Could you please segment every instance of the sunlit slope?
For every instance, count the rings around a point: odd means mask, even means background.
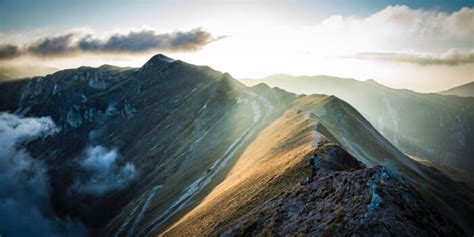
[[[294,188],[308,173],[308,169],[304,168],[308,157],[314,148],[312,144],[317,138],[314,129],[316,125],[315,121],[309,118],[308,113],[299,112],[291,110],[278,119],[258,135],[254,141],[250,144],[229,173],[223,182],[216,187],[201,203],[164,234],[166,236],[187,236],[191,235],[202,236],[219,233],[224,231],[227,223],[234,221],[271,198],[276,194]]]
[[[435,163],[458,168],[470,172],[474,171],[474,160],[470,158],[474,152],[472,144],[474,140],[474,97],[460,97],[418,93],[407,90],[389,88],[372,81],[362,81],[326,76],[301,76],[275,75],[258,80],[243,80],[247,84],[264,83],[297,93],[334,95],[349,103],[363,115],[379,132],[404,153],[425,158]]]
[[[148,150],[144,153],[137,148],[136,161],[143,165],[146,179],[140,181],[144,186],[143,190],[130,202],[119,213],[107,226],[107,233],[132,236],[148,236],[159,232],[169,224],[192,207],[216,185],[220,182],[230,166],[246,146],[254,137],[274,116],[278,116],[294,97],[288,93],[280,94],[271,92],[266,93],[266,88],[244,88],[231,78],[227,76],[224,80],[209,88],[201,94],[197,94],[185,101],[172,113],[168,115],[168,123],[158,125],[135,143],[138,147],[141,140],[152,141],[150,145],[143,144]],[[150,166],[149,160],[156,159],[150,154],[155,152],[159,154],[161,161],[156,161],[156,165]],[[183,125],[183,130],[176,129]],[[187,120],[189,124],[182,124]],[[168,155],[162,154],[169,151]]]
[[[427,183],[429,178],[417,176],[419,165],[406,157],[380,135],[353,109],[349,105],[335,97],[318,96],[314,95],[301,98],[292,105],[292,109],[288,111],[258,135],[241,156],[224,181],[215,188],[199,205],[163,234],[167,236],[186,236],[196,232],[200,235],[218,235],[230,230],[238,235],[247,235],[254,232],[246,232],[246,228],[257,229],[256,224],[243,225],[242,229],[235,227],[254,218],[261,225],[258,212],[252,217],[256,210],[260,210],[264,213],[276,213],[279,209],[271,205],[290,193],[307,192],[300,188],[299,182],[303,180],[309,173],[308,159],[318,143],[323,143],[328,140],[339,144],[360,160],[369,165],[383,164],[404,174]],[[270,229],[266,230],[258,230],[268,234],[274,233],[278,227],[271,224],[273,220],[265,220]],[[302,231],[306,226],[300,226],[296,231]],[[312,194],[307,194],[312,201],[316,196],[312,198]],[[365,195],[364,200],[369,200]],[[364,209],[363,204],[360,208]]]

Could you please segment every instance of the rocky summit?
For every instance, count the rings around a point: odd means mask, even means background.
[[[301,186],[296,186],[266,201],[262,205],[236,220],[230,222],[221,236],[253,236],[270,235],[283,236],[295,234],[310,236],[351,236],[355,235],[388,236],[396,235],[409,236],[462,236],[463,232],[453,222],[442,215],[426,202],[408,180],[388,168],[381,166],[366,168],[337,145],[327,144],[318,149],[320,160],[317,174],[313,181]]]

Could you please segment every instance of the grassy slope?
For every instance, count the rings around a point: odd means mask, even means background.
[[[468,144],[474,138],[471,127],[474,109],[471,97],[446,96],[438,94],[426,94],[405,90],[388,88],[373,81],[362,81],[325,76],[301,76],[297,77],[285,75],[274,75],[260,80],[241,80],[247,84],[253,84],[263,82],[271,86],[276,86],[297,93],[334,95],[348,102],[355,108],[394,145],[399,149],[408,154],[423,157],[437,163],[472,172],[474,165],[470,156],[473,147]]]
[[[164,235],[187,235],[194,232],[200,235],[207,235],[213,233],[218,233],[226,227],[226,220],[234,220],[254,207],[262,204],[270,198],[283,192],[291,192],[293,185],[286,185],[302,180],[309,168],[301,169],[307,161],[307,157],[313,149],[311,145],[320,134],[339,144],[356,157],[368,165],[383,164],[396,170],[411,180],[423,194],[425,198],[438,207],[457,222],[464,230],[469,232],[470,224],[468,217],[472,214],[473,207],[469,203],[472,199],[472,191],[467,190],[447,178],[436,170],[428,168],[410,159],[399,151],[384,138],[348,104],[334,97],[317,96],[313,95],[301,98],[292,106],[294,110],[287,113],[262,132],[241,157],[227,178],[206,197],[201,204],[164,233]],[[319,133],[314,133],[315,128]],[[450,207],[447,203],[454,204]]]
[[[256,139],[250,144],[223,182],[219,185],[194,209],[163,234],[167,236],[191,236],[206,236],[219,229],[226,229],[226,221],[233,220],[247,213],[255,207],[260,205],[273,196],[294,188],[296,183],[303,179],[307,174],[308,169],[303,168],[307,162],[307,158],[314,149],[311,144],[315,137],[314,132],[315,122],[309,118],[308,113],[302,113],[292,110],[283,115],[258,135]]]

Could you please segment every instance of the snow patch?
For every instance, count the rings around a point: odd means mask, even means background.
[[[245,139],[251,132],[255,128],[256,122],[254,122],[254,125],[249,128],[236,139],[228,148],[220,159],[213,163],[210,169],[209,168],[210,172],[206,172],[200,177],[185,189],[184,193],[164,212],[156,217],[154,219],[151,223],[144,228],[151,228],[147,234],[151,234],[157,228],[160,226],[183,207],[184,207],[189,200],[204,187],[209,184],[214,176],[221,170],[222,170],[229,161],[239,149],[238,148],[242,146]]]
[[[199,113],[200,113],[206,109],[208,105],[209,99],[208,99],[203,106],[202,106],[198,112]]]
[[[155,196],[158,189],[159,189],[163,186],[161,185],[157,185],[153,187],[148,196],[140,211],[137,215],[128,232],[128,236],[134,236],[134,234],[138,225],[142,221],[146,211],[149,207],[151,203],[151,202]]]

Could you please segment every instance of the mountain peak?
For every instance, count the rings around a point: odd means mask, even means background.
[[[161,54],[157,54],[150,58],[144,65],[145,68],[148,67],[155,65],[159,65],[164,63],[167,64],[171,63],[175,61],[177,61],[176,60],[169,57],[165,55]]]
[[[379,85],[379,83],[373,79],[369,79],[365,81],[370,84]]]
[[[158,61],[156,60],[168,62],[170,63],[176,61],[176,60],[167,56],[163,54],[158,54],[154,56],[149,60],[149,62],[152,61]]]

